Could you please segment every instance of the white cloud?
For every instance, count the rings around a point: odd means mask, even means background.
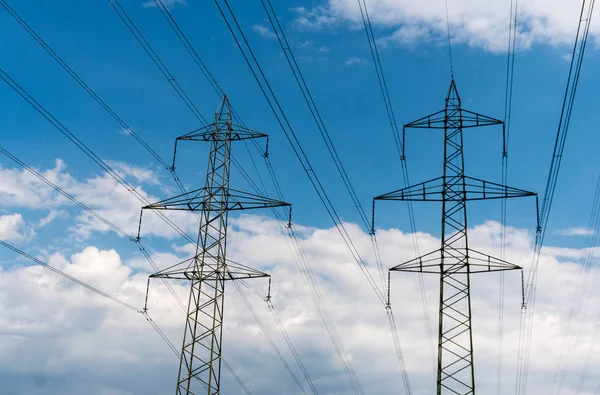
[[[8,393],[80,394],[167,393],[172,390],[178,361],[142,317],[72,284],[41,267],[4,266],[0,273],[0,337],[11,340],[0,343],[0,377]],[[357,267],[335,229],[304,228],[302,232],[305,250],[330,312],[364,387],[380,395],[396,394],[400,381],[385,312]],[[349,387],[327,335],[277,223],[262,217],[244,216],[232,218],[229,246],[230,259],[272,272],[274,305],[321,393],[348,394]],[[528,394],[547,395],[567,331],[571,297],[579,272],[577,251],[547,248],[541,257]],[[225,319],[224,356],[254,393],[273,395],[298,392],[233,287],[228,283]],[[392,277],[392,301],[414,394],[432,394],[435,382],[424,321],[417,274],[394,273]],[[49,262],[67,273],[79,277],[135,306],[143,305],[147,275],[142,260],[123,262],[117,252],[88,247],[68,258],[59,254],[50,255]],[[482,394],[495,390],[498,319],[498,275],[482,274],[472,277],[472,300],[477,383]],[[506,276],[504,360],[505,388],[514,387],[514,371],[519,332],[520,275],[510,271]],[[152,281],[150,289],[149,309],[152,317],[179,348],[185,315],[160,281]],[[600,293],[590,286],[590,312],[579,321],[582,338],[572,349],[573,355],[564,389],[565,393],[574,393],[600,305]],[[385,266],[391,266],[413,257],[412,236],[395,229],[381,229],[377,234]],[[532,236],[526,230],[507,228],[507,259],[528,268],[531,261]],[[495,255],[500,251],[499,223],[487,222],[470,230],[472,248]],[[271,315],[261,300],[249,294],[255,309],[288,360],[293,361]],[[373,274],[377,278],[368,236],[355,224],[345,224],[358,249],[364,252]],[[436,325],[436,300],[439,279],[433,275],[424,277],[432,325]],[[418,236],[422,253],[438,248],[440,239],[421,232]],[[583,394],[593,394],[593,373],[600,368],[600,361],[593,359]],[[153,255],[162,267],[176,262],[178,255],[164,251]],[[228,373],[223,371],[223,392],[240,393],[239,388]],[[186,301],[188,283],[173,282],[172,287]],[[262,292],[266,292],[266,282],[257,279],[250,284]],[[599,273],[595,266],[588,275],[591,282]],[[44,388],[36,389],[32,377],[43,377],[38,382]]]
[[[555,233],[562,236],[586,236],[595,234],[594,230],[586,228],[580,227],[574,227],[572,228],[557,230]]]
[[[350,56],[345,62],[346,65],[348,66],[359,65],[364,63],[366,59],[354,56]]]
[[[319,6],[312,9],[308,9],[304,7],[297,7],[289,9],[298,15],[297,16],[294,22],[295,26],[303,30],[308,30],[313,31],[333,27],[339,24],[339,18],[335,16],[332,9],[324,6]]]
[[[13,214],[11,215],[4,215],[0,216],[0,239],[8,242],[13,241],[20,241],[26,237],[23,233],[25,230],[25,223],[21,215],[22,214]]]
[[[79,181],[69,173],[63,161],[57,160],[53,169],[38,172],[62,189],[132,236],[137,235],[140,211],[144,204],[107,174],[95,176]],[[75,222],[70,229],[78,237],[87,238],[94,232],[109,232],[110,228],[86,211],[80,210],[70,201],[55,191],[26,170],[0,168],[0,204],[13,208],[20,207],[38,210],[55,209],[70,210],[79,210],[75,216]],[[133,181],[143,184],[135,188],[138,193],[152,203],[163,199],[146,192],[146,187],[158,186],[162,187],[153,171],[119,162],[111,162],[117,172],[128,181]],[[146,211],[144,214],[143,235],[156,235],[161,237],[174,238],[179,234],[158,217],[156,213]],[[184,231],[195,231],[197,227],[197,220],[192,214],[183,212],[164,213]]]
[[[417,43],[425,41],[433,41],[435,36],[433,33],[427,26],[414,24],[412,25],[404,25],[397,29],[390,35],[377,40],[377,42],[385,46],[392,44],[401,45],[412,47],[416,45]]]
[[[446,23],[445,0],[435,0],[424,2],[405,0],[367,0],[370,18],[373,24],[393,32],[382,37],[387,43],[413,44],[415,40],[429,41],[434,37],[446,39]],[[509,13],[510,2],[495,0],[486,1],[472,0],[449,0],[449,15],[451,34],[454,41],[495,52],[506,51],[508,39]],[[519,3],[519,27],[517,37],[517,50],[523,50],[539,44],[561,45],[573,43],[582,2],[558,0],[534,0]],[[357,2],[353,0],[328,0],[311,9],[296,8],[296,25],[307,30],[319,30],[329,27],[337,27],[343,24],[351,28],[362,21]],[[593,24],[590,35],[597,39],[600,35],[600,24]]]
[[[141,167],[129,164],[124,162],[114,161],[104,161],[108,164],[124,179],[134,179],[136,182],[141,183],[153,185],[159,185],[158,175],[153,171],[146,168]]]
[[[24,170],[5,168],[0,167],[0,205],[11,206],[20,206],[29,208],[46,207],[52,207],[60,204],[64,200],[52,192],[54,191],[32,174]],[[69,185],[72,181],[71,176],[65,172],[65,165],[62,160],[56,159],[54,168],[39,172],[48,180],[57,185]]]
[[[263,25],[254,25],[252,28],[253,31],[259,35],[266,38],[272,39],[276,38],[276,36],[274,32],[269,28]]]
[[[39,220],[37,226],[37,228],[42,228],[48,225],[58,218],[63,218],[67,216],[68,215],[66,211],[62,210],[55,210],[51,209],[47,215]]]

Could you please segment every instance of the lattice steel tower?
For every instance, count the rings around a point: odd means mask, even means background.
[[[230,170],[232,142],[249,139],[268,138],[265,134],[233,124],[229,102],[225,96],[212,124],[177,138],[177,141],[201,141],[211,143],[205,187],[197,190],[144,207],[144,209],[163,210],[183,210],[199,212],[200,225],[195,256],[152,275],[151,278],[183,279],[191,281],[188,310],[187,314],[177,382],[176,395],[189,394],[202,394],[215,395],[220,393],[220,383],[224,305],[225,281],[248,278],[265,277],[266,274],[226,259],[228,215],[230,211],[272,207],[289,206],[287,203],[236,190],[230,188]]]
[[[443,176],[379,196],[373,200],[416,201],[433,201],[442,203],[441,248],[422,256],[393,267],[390,271],[398,271],[440,274],[439,325],[438,339],[437,394],[475,394],[471,316],[470,273],[521,269],[515,265],[474,250],[468,245],[466,201],[534,196],[534,193],[467,176],[464,174],[463,129],[503,124],[502,121],[463,109],[456,85],[453,79],[446,97],[444,109],[405,125],[403,135],[407,128],[434,129],[444,129],[444,155]]]

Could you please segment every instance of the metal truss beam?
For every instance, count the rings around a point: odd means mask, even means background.
[[[287,203],[230,188],[231,142],[268,136],[265,134],[234,125],[232,121],[231,111],[227,97],[225,97],[211,125],[179,137],[176,141],[202,141],[211,143],[205,187],[158,202],[142,208],[153,210],[181,210],[198,212],[200,221],[196,251],[194,256],[150,276],[156,278],[187,280],[191,282],[188,306],[176,390],[176,395],[220,394],[225,285],[226,281],[252,278],[269,277],[266,273],[226,259],[228,216],[230,211],[272,207],[291,206]]]
[[[444,157],[443,176],[378,196],[374,200],[413,201],[442,202],[441,248],[432,252],[393,267],[389,271],[431,273],[440,275],[438,349],[437,395],[462,395],[475,394],[475,380],[473,358],[472,316],[470,286],[470,274],[520,269],[519,266],[477,251],[469,247],[467,227],[467,201],[537,196],[531,192],[464,175],[463,129],[504,124],[500,120],[463,109],[454,79],[447,93],[444,109],[405,125],[403,129],[413,128],[444,129]]]

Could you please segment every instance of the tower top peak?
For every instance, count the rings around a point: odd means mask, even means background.
[[[221,103],[218,110],[216,111],[215,116],[215,123],[226,122],[224,123],[230,122],[232,121],[232,117],[230,103],[228,98],[227,95],[224,95]]]
[[[446,106],[450,105],[458,107],[460,107],[461,102],[459,93],[458,92],[455,80],[453,79],[452,78],[450,85],[446,98]]]

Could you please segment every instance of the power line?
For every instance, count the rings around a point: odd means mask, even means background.
[[[185,193],[185,190],[174,168],[169,165],[156,151],[151,148],[149,144],[126,123],[78,74],[64,61],[20,15],[4,0],[0,0],[0,4],[15,20],[18,24],[22,26],[39,45],[70,75],[111,117],[149,153],[167,170],[168,170],[181,191]],[[175,80],[169,77],[170,73],[158,57],[155,62],[158,67],[162,73],[176,90],[179,96],[188,104],[189,98]],[[144,48],[149,55],[156,54],[150,46],[148,49]],[[145,42],[143,36],[137,41]],[[198,115],[195,107],[189,109],[196,110],[193,115]],[[202,122],[205,120],[200,116],[198,119]],[[154,60],[153,56],[149,56]]]
[[[179,26],[177,22],[173,17],[168,8],[162,0],[154,0],[155,4],[178,38],[199,69],[211,85],[217,94],[222,98],[226,94],[213,75],[190,42],[187,37]]]
[[[405,152],[404,141],[400,134],[382,64],[376,40],[370,18],[367,5],[365,0],[358,0],[359,8],[365,32],[369,46],[379,86],[382,96],[388,119],[400,161],[403,181],[405,187],[411,186]],[[423,311],[429,344],[430,355],[434,374],[437,368],[433,340],[433,334],[424,282],[422,274],[418,275]],[[420,256],[417,233],[413,204],[410,200],[407,204],[407,210],[410,228],[412,233],[413,247],[416,256]],[[372,233],[373,242],[378,250],[374,224]],[[390,317],[393,321],[393,316],[390,305],[388,309]],[[392,332],[395,327],[395,322],[393,322]]]
[[[269,293],[266,298],[260,293],[245,281],[241,280],[240,283],[248,289],[262,300],[265,301],[277,324],[277,325],[298,365],[313,394],[318,395],[318,391],[315,386],[291,339],[288,334],[283,323],[274,307],[270,293],[270,285],[269,288]],[[241,287],[237,286],[239,292],[243,294]]]
[[[471,297],[471,275],[485,272],[521,269],[518,266],[472,249],[468,244],[467,202],[475,200],[500,199],[536,196],[531,192],[466,176],[463,140],[463,131],[469,128],[502,125],[502,121],[464,109],[454,80],[452,80],[445,101],[444,109],[406,124],[405,128],[444,130],[443,176],[378,196],[373,200],[396,201],[434,201],[442,203],[441,235],[441,248],[393,267],[389,271],[438,274],[440,281],[437,387],[437,393],[475,394]]]
[[[266,328],[256,313],[256,312],[245,295],[237,282],[233,280],[233,284],[234,284],[238,293],[244,302],[246,306],[251,313],[258,325],[261,330],[271,346],[275,351],[280,361],[284,366],[288,372],[292,377],[295,383],[302,393],[306,395],[307,393],[302,384],[291,368],[290,366],[281,352],[274,342],[272,338],[266,329]],[[294,354],[297,362],[299,361],[298,355]],[[312,392],[316,394],[318,392]]]
[[[153,49],[140,31],[123,8],[118,0],[108,0],[109,4],[110,4],[131,33],[132,33],[152,61],[175,90],[179,96],[194,115],[204,126],[207,122],[191,99],[186,93]]]
[[[368,272],[366,264],[360,256],[329,197],[318,177],[285,114],[266,77],[229,4],[227,0],[224,1],[225,6],[251,57],[265,85],[260,82],[259,76],[253,68],[238,39],[218,0],[214,0],[217,6],[253,74],[270,107],[275,115],[280,126],[284,132],[294,151],[303,166],[305,173],[307,174],[321,201],[359,266],[365,277],[370,278],[369,282],[382,302],[385,303],[385,299],[382,292],[372,280],[371,276]]]
[[[155,2],[163,15],[169,23],[194,60],[197,65],[205,76],[211,83],[219,95],[224,95],[224,91],[220,87],[218,83],[199,56],[183,33],[174,19],[164,4],[160,0]],[[270,342],[277,354],[282,356],[274,343],[271,340]],[[129,17],[125,15],[128,22],[133,26],[133,22]],[[234,162],[235,167],[242,169],[238,162]],[[314,391],[316,391],[309,378],[307,378]],[[290,372],[297,383],[298,381],[291,371]],[[144,39],[144,43],[149,47],[149,45]],[[282,362],[286,364],[285,360],[282,358]],[[136,27],[134,31],[139,32],[139,31]],[[269,340],[268,333],[265,333],[265,334]],[[124,14],[124,10],[119,10]],[[300,366],[304,366],[301,363],[300,361]],[[152,54],[156,54],[153,50]],[[259,322],[259,326],[263,327]],[[258,319],[258,318],[255,314],[255,318]]]
[[[118,183],[145,205],[150,204],[150,202],[110,166],[98,156],[63,124],[59,121],[43,106],[38,102],[21,86],[2,69],[0,67],[0,78],[49,122],[70,141],[74,144]],[[156,213],[174,230],[185,237],[190,242],[195,243],[195,240],[190,237],[178,226],[161,212]]]
[[[574,287],[567,322],[567,332],[564,338],[561,353],[554,376],[552,389],[554,394],[560,394],[564,380],[568,371],[574,349],[582,343],[580,339],[583,320],[587,315],[590,305],[592,299],[590,294],[592,290],[596,290],[596,284],[599,276],[598,271],[595,272],[591,286],[589,283],[589,277],[590,271],[594,263],[594,250],[600,229],[600,175],[597,181],[588,227],[590,232],[586,237],[585,243],[583,249],[584,253],[577,280]],[[578,395],[586,375],[590,357],[588,356],[585,361],[580,378],[577,393]],[[595,341],[597,334],[596,326],[589,347],[590,351],[594,349]]]
[[[219,2],[215,1],[216,4],[233,37],[242,53],[244,58],[276,118],[286,137],[290,143],[295,154],[300,161],[306,174],[317,193],[328,214],[333,221],[353,255],[361,270],[365,270],[357,253],[352,247],[352,245],[336,211],[310,163],[302,147],[299,143],[298,139],[272,89],[237,20],[227,1],[224,2],[232,21],[230,22]],[[347,363],[348,367],[347,373],[352,387],[362,394],[362,388],[357,380],[356,374]],[[239,34],[249,53],[247,54],[241,44],[237,34]],[[381,301],[385,304],[385,300],[383,295],[378,295]],[[234,32],[233,24],[238,33]]]
[[[281,25],[270,0],[261,0],[261,3],[282,50],[296,82],[308,107],[312,117],[332,159],[348,193],[360,217],[367,233],[370,227],[369,219],[361,204],[354,187],[340,158],[337,150],[333,142],[304,77]],[[373,281],[371,277],[370,281]]]
[[[299,87],[313,119],[333,161],[347,191],[357,210],[365,228],[369,231],[370,226],[368,217],[362,206],[351,181],[339,156],[334,144],[322,118],[285,34],[270,0],[261,0],[264,9],[268,19],[287,61],[288,65],[292,71],[296,82]],[[396,352],[398,358],[401,371],[401,375],[407,393],[411,395],[412,391],[404,362],[402,350],[394,317],[391,311],[391,306],[388,302],[386,306],[386,310]],[[371,238],[376,259],[380,273],[383,289],[385,289],[385,278],[383,272],[383,267],[379,253],[376,236],[372,233]],[[368,271],[365,274],[372,287],[376,289],[376,283]]]
[[[289,336],[281,320],[278,315],[272,302],[269,298],[267,301],[268,306],[274,317],[280,331],[284,337],[286,342],[305,378],[308,383],[311,390],[313,394],[319,394],[305,366],[300,358],[298,353]]]
[[[526,393],[530,355],[537,286],[537,277],[539,265],[539,260],[555,192],[557,185],[558,177],[569,127],[584,56],[592,18],[595,0],[583,0],[569,70],[553,153],[540,214],[540,226],[537,231],[532,264],[525,290],[525,298],[521,316],[522,325],[520,330],[516,388],[516,393],[520,395]]]
[[[224,92],[197,53],[191,45],[168,10],[161,1],[156,2],[163,15],[168,21],[170,25],[184,45],[204,75],[209,81],[217,93],[224,97]],[[156,57],[158,57],[151,47],[149,43],[143,38],[142,34],[128,15],[119,5],[118,13],[120,14],[121,18],[128,26],[130,31],[137,36],[142,37],[138,41],[143,45],[148,48],[147,53],[152,54]],[[278,193],[281,195],[281,190],[274,174],[267,155],[264,155],[264,158]],[[250,182],[249,178],[243,169],[235,159],[233,159],[234,166],[244,175],[246,179]],[[171,75],[161,61],[161,63],[170,76]],[[252,160],[253,166],[256,168],[253,158]],[[174,173],[174,164],[172,170]]]
[[[454,80],[454,68],[453,64],[452,47],[451,43],[450,26],[449,15],[448,4],[448,0],[445,0],[446,23],[447,27],[447,40],[448,44],[449,62],[450,67],[451,79]]]
[[[55,59],[64,70],[68,72],[85,91],[99,104],[131,135],[170,172],[181,190],[185,191],[175,171],[174,167],[171,167],[140,137],[107,105],[79,76],[79,75],[70,68],[43,40],[4,0],[0,4],[35,40],[39,44]],[[2,148],[3,153],[5,154],[53,188],[73,202],[107,225],[120,234],[135,242],[145,257],[151,264],[155,270],[159,270],[149,254],[138,238],[136,239],[129,235],[78,201],[35,171]],[[185,100],[189,98],[170,74],[160,59],[148,44],[148,48],[144,48],[148,54],[155,62],[156,66],[162,65],[164,69],[163,74],[169,81],[178,92],[181,98]],[[44,113],[45,109],[40,104],[40,107],[33,106],[54,124],[51,120],[52,119],[62,126],[57,120],[48,113]],[[170,285],[163,280],[168,288],[182,308],[183,304]],[[16,91],[32,105],[32,101],[39,104],[24,91],[22,92]],[[74,139],[70,138],[71,141],[83,144],[78,148],[88,148],[67,130],[67,137],[74,137]],[[137,28],[133,25],[132,34],[136,31],[140,34],[140,38],[137,37],[140,44],[147,43]],[[188,106],[192,111],[196,110],[195,114],[200,121],[204,123],[204,120],[197,110],[196,106]],[[9,84],[13,89],[21,87],[7,75],[8,81],[5,78],[5,82],[11,81],[16,85]],[[179,228],[174,227],[175,230],[188,239],[192,243],[194,241],[185,234]],[[232,371],[237,380],[247,393],[250,393],[245,386]],[[110,174],[109,167],[104,169],[108,173],[114,177],[118,173]],[[123,22],[131,21],[127,15]],[[87,151],[88,157],[90,153],[95,156],[91,150]],[[133,193],[134,189],[127,189]],[[161,219],[166,220],[164,216]],[[172,228],[175,225],[171,223]],[[60,131],[65,134],[63,130]]]
[[[157,272],[159,269],[145,247],[138,238],[134,237],[95,211],[49,180],[37,171],[26,164],[18,158],[2,147],[0,145],[0,152],[6,156],[57,192],[94,217],[122,236],[135,243],[146,259]],[[180,305],[183,306],[183,303],[166,280],[162,281]]]
[[[505,97],[503,145],[502,164],[502,185],[508,185],[508,147],[511,124],[512,104],[514,80],[514,72],[516,45],[518,14],[518,0],[511,0],[509,19],[509,31],[507,57]],[[499,273],[499,314],[497,376],[497,386],[496,391],[497,395],[501,395],[503,378],[503,353],[504,331],[504,309],[505,287],[505,272]],[[507,200],[502,198],[501,203],[501,253],[500,258],[505,261],[506,249]]]
[[[71,281],[97,294],[133,311],[143,314],[146,319],[163,340],[169,347],[173,351],[179,356],[179,353],[167,336],[160,328],[150,317],[147,311],[140,310],[126,302],[110,295],[78,279],[69,275],[62,271],[28,254],[14,246],[4,241],[0,240],[0,244],[18,254],[38,264]],[[227,362],[224,359],[223,362],[228,370],[248,395],[252,394]]]
[[[141,309],[139,309],[124,301],[106,293],[102,291],[97,288],[90,285],[44,262],[39,259],[32,256],[12,245],[0,239],[0,244],[18,254],[32,261],[77,284],[103,297],[131,310],[138,312]]]
[[[39,179],[47,185],[78,206],[122,236],[134,242],[135,238],[120,228],[116,225],[109,221],[65,191],[49,180],[34,169],[29,166],[5,149],[0,146],[0,152],[12,160]]]
[[[75,71],[55,52],[15,10],[4,0],[0,0],[0,5],[22,26],[43,49],[92,97],[92,98],[122,126],[124,130],[146,149],[165,169],[170,169],[169,165],[122,119]]]

